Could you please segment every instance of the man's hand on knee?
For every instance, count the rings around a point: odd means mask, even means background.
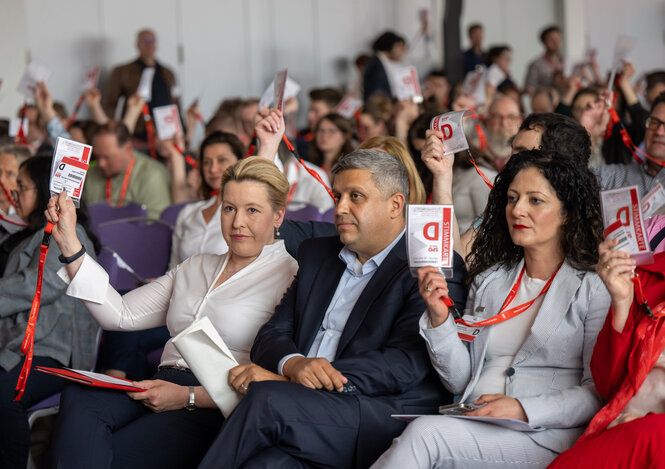
[[[284,362],[282,373],[292,381],[313,389],[325,389],[329,391],[335,390],[341,392],[347,380],[339,371],[335,369],[327,359],[323,358],[307,358],[300,356],[295,356]]]

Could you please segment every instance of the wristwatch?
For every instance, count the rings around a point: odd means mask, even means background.
[[[189,386],[189,398],[188,403],[185,407],[186,410],[191,411],[196,410],[197,408],[195,404],[195,389],[193,386]]]

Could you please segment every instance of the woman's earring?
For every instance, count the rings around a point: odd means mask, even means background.
[[[280,235],[279,227],[275,227],[275,232],[274,236],[277,237],[281,236]]]

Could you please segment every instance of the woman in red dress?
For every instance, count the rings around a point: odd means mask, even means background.
[[[665,326],[665,252],[656,254],[654,263],[635,268],[635,261],[625,252],[611,249],[617,245],[617,240],[607,240],[599,246],[600,259],[596,269],[613,298],[610,311],[596,343],[591,363],[591,369],[596,388],[607,403],[596,415],[583,435],[571,449],[563,453],[552,463],[551,468],[665,468]]]

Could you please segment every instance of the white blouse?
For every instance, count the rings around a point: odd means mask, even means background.
[[[222,254],[228,252],[228,247],[222,235],[221,228],[221,203],[217,208],[209,223],[205,222],[202,211],[213,205],[217,197],[213,197],[208,200],[190,203],[183,207],[178,215],[174,231],[172,237],[172,241],[169,270],[195,254]]]
[[[297,263],[285,250],[284,244],[281,240],[265,247],[257,259],[212,290],[213,286],[228,262],[228,254],[220,255],[206,254],[193,256],[152,282],[132,291],[121,297],[109,284],[108,275],[100,265],[86,254],[80,269],[71,281],[63,267],[58,273],[63,280],[69,283],[67,295],[81,299],[102,328],[109,330],[124,331],[141,330],[166,325],[172,338],[198,319],[207,315],[240,364],[250,363],[249,354],[258,330],[271,316],[297,271]],[[188,367],[170,339],[165,346],[160,365]]]

